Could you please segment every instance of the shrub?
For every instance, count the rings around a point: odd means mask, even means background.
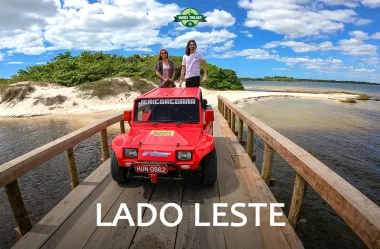
[[[13,101],[14,100],[22,101],[27,95],[35,90],[36,89],[32,86],[28,84],[29,85],[11,86],[4,86],[0,88],[0,93],[1,99],[0,103]]]
[[[370,99],[368,95],[366,94],[360,94],[359,97],[355,98],[358,100],[369,100]]]

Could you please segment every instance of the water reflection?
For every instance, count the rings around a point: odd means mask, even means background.
[[[251,101],[241,104],[244,109],[306,150],[346,180],[380,207],[380,132],[380,103],[372,101],[366,102],[359,102],[353,105],[325,100],[311,100],[291,98],[280,98],[278,99],[265,99],[257,101]],[[367,248],[359,238],[313,189],[309,187],[306,196],[304,208],[301,215],[301,219],[306,219],[307,223],[300,223],[297,232],[304,244],[305,248]],[[285,203],[284,212],[288,214],[293,187],[295,172],[291,166],[275,153],[273,171],[273,175],[276,180],[276,186],[271,189],[278,201]],[[256,163],[261,171],[262,158],[264,143],[259,137],[255,136],[255,147],[258,157]]]
[[[36,148],[52,141],[78,129],[88,124],[79,120],[72,119],[68,120],[60,119],[38,118],[23,118],[21,119],[0,120],[0,165]],[[26,208],[32,223],[34,225],[40,220],[70,192],[70,180],[66,157],[66,153],[63,153],[45,163],[38,168],[31,171],[19,179],[19,184]],[[87,177],[95,168],[99,166],[102,158],[100,140],[100,135],[97,134],[75,146],[74,150],[78,172],[80,182]],[[10,248],[17,240],[14,229],[17,225],[14,220],[12,211],[5,193],[4,188],[0,188],[0,222],[0,237],[2,238],[0,242],[0,248]],[[113,129],[109,134],[108,140],[111,141],[116,134]]]

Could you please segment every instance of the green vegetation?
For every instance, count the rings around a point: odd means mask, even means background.
[[[328,80],[308,79],[302,79],[290,77],[282,76],[277,76],[271,77],[267,76],[263,78],[238,78],[242,81],[273,81],[292,82],[317,82],[336,83],[356,84],[362,84],[379,85],[379,84],[367,82],[349,81],[344,81]]]
[[[359,97],[355,98],[358,100],[370,100],[369,96],[366,94],[360,94]]]
[[[9,102],[13,100],[17,100],[20,101],[24,99],[27,95],[35,90],[36,89],[32,86],[28,84],[26,85],[20,85],[5,87],[6,86],[1,87],[0,85],[0,104],[4,102]]]
[[[44,104],[46,106],[51,106],[57,104],[63,104],[67,99],[67,97],[66,96],[58,95],[54,97],[41,98],[40,96],[36,101],[34,101],[33,105],[40,103]]]
[[[155,65],[157,60],[157,56],[145,55],[134,55],[129,57],[125,57],[118,55],[107,54],[102,52],[84,52],[77,56],[72,56],[70,52],[66,52],[58,55],[46,64],[30,66],[25,69],[19,71],[8,80],[3,78],[0,82],[6,84],[23,81],[39,81],[55,83],[66,86],[77,86],[91,82],[96,84],[95,88],[100,91],[107,91],[106,95],[113,91],[102,85],[101,81],[106,78],[117,77],[132,77],[143,78],[158,83],[159,79],[155,74]],[[219,68],[214,65],[208,64],[208,83],[201,85],[206,88],[224,90],[245,90],[236,74],[233,70]],[[181,70],[182,56],[169,56],[174,63],[176,68],[176,75],[175,80],[179,79]],[[145,84],[141,89],[143,91],[150,88]],[[203,76],[203,67],[201,71]]]
[[[340,102],[347,103],[357,103],[355,99],[350,98],[348,99],[340,100]]]
[[[101,99],[103,99],[110,96],[114,96],[120,93],[127,93],[131,91],[136,91],[142,94],[151,90],[154,89],[154,86],[146,81],[137,77],[132,77],[132,84],[130,84],[125,80],[115,78],[107,79],[103,79],[98,81],[86,83],[79,85],[78,89],[85,92],[85,95],[89,95],[92,97],[98,97]]]

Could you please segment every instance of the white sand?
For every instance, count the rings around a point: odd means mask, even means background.
[[[78,115],[83,116],[84,114],[92,116],[96,113],[101,113],[105,114],[120,111],[131,108],[134,99],[141,94],[132,91],[128,97],[122,94],[104,99],[86,97],[74,87],[66,87],[52,84],[47,87],[35,86],[36,90],[28,95],[24,100],[20,101],[4,102],[0,104],[0,117],[26,117],[48,115]],[[202,88],[203,95],[213,107],[217,107],[217,96],[220,95],[233,102],[245,101],[252,98],[258,99],[266,97],[295,97],[304,98],[323,99],[337,101],[343,99],[356,97],[358,95],[353,95],[341,93],[328,94],[277,92],[236,91],[221,91],[209,90]],[[38,99],[57,97],[59,94],[67,98],[63,104],[55,104],[47,106],[39,102],[35,104]],[[119,80],[125,81],[131,84],[131,80],[127,78],[119,78]],[[25,83],[18,83],[19,85]]]

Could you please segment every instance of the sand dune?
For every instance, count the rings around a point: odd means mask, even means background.
[[[95,97],[86,96],[75,87],[66,87],[54,84],[49,84],[45,86],[41,85],[33,85],[34,91],[26,95],[23,100],[2,101],[0,105],[0,117],[24,117],[54,115],[92,115],[96,113],[108,113],[125,110],[131,108],[135,98],[140,95],[138,92],[129,92],[129,96],[123,93],[118,95],[102,99]],[[204,96],[213,107],[217,107],[217,96],[221,95],[233,102],[239,102],[254,98],[259,99],[269,97],[291,97],[308,98],[332,100],[336,101],[347,98],[357,96],[343,93],[325,94],[290,92],[268,92],[246,91],[221,91],[205,89],[201,87]],[[24,85],[29,82],[21,82],[14,85]],[[130,78],[121,79],[129,82]]]

